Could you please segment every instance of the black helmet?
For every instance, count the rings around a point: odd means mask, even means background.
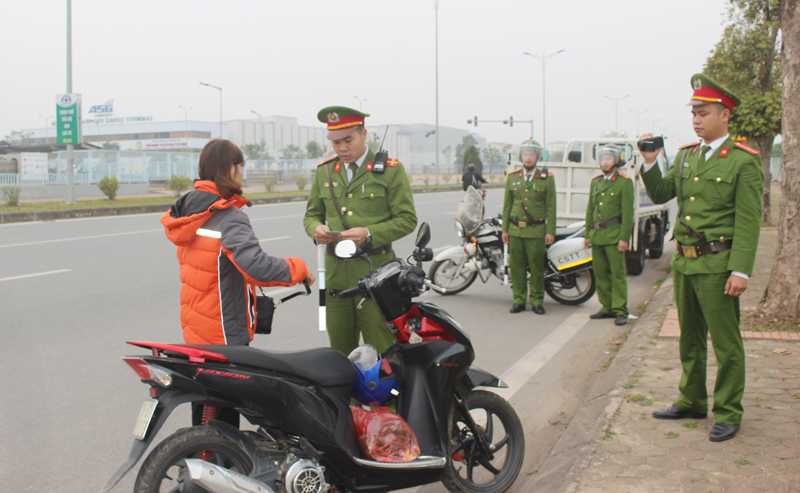
[[[469,172],[470,171],[474,171],[475,169],[475,165],[473,164],[469,164],[467,168]]]

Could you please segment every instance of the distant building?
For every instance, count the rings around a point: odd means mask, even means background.
[[[436,163],[436,125],[422,123],[416,124],[402,124],[389,126],[396,127],[398,134],[407,136],[409,140],[409,159],[405,162],[416,167],[432,165]],[[439,126],[439,165],[442,170],[452,168],[455,163],[455,154],[457,146],[461,144],[464,136],[471,135],[478,141],[478,147],[486,147],[486,139],[467,130],[450,127]],[[449,145],[451,152],[445,153]]]

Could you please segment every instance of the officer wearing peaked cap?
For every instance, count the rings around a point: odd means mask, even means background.
[[[525,310],[529,298],[535,314],[544,315],[543,299],[544,295],[544,258],[546,247],[554,242],[556,226],[556,190],[554,176],[545,169],[536,169],[543,150],[537,141],[527,140],[520,145],[519,159],[523,164],[523,170],[509,174],[505,188],[502,218],[502,241],[509,245],[510,271],[512,282],[513,302],[510,313],[518,313]],[[531,278],[526,279],[528,270]]]
[[[731,114],[741,102],[731,91],[700,73],[690,77],[693,93],[690,103],[694,130],[701,141],[681,147],[672,166],[663,178],[659,166],[653,166],[657,153],[643,152],[642,178],[649,196],[656,203],[664,203],[677,196],[678,215],[674,231],[677,246],[671,262],[674,274],[674,291],[681,330],[680,353],[683,370],[679,388],[680,394],[672,407],[654,412],[654,417],[662,419],[705,418],[709,407],[706,386],[707,339],[709,332],[718,364],[712,409],[717,421],[708,438],[713,441],[723,441],[735,437],[743,416],[742,399],[745,381],[745,354],[739,324],[740,312],[739,297],[745,290],[753,270],[761,223],[761,201],[764,175],[755,149],[733,142],[727,131]],[[652,137],[646,133],[641,139]]]
[[[334,243],[339,239],[353,239],[370,257],[375,270],[395,257],[391,244],[414,231],[417,221],[414,203],[409,181],[402,164],[396,159],[387,159],[384,170],[374,166],[376,155],[366,144],[368,134],[363,125],[368,114],[341,106],[331,106],[321,110],[317,118],[327,125],[329,139],[336,154],[320,162],[314,176],[304,219],[304,227],[308,235],[318,244],[328,245],[325,261],[327,290],[326,297],[327,328],[331,346],[348,354],[360,344],[360,336],[380,352],[387,349],[395,340],[372,301],[359,296],[343,300],[336,295],[342,290],[355,287],[361,277],[370,273],[367,260],[341,260],[332,255]]]

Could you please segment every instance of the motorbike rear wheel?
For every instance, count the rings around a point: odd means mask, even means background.
[[[183,459],[207,457],[208,461],[214,464],[248,476],[254,466],[246,453],[225,437],[213,426],[196,426],[194,427],[181,429],[161,442],[147,457],[139,471],[134,488],[134,493],[153,493],[183,491],[183,469],[176,464]]]
[[[566,305],[578,305],[584,303],[594,295],[596,288],[595,279],[592,268],[586,270],[580,271],[565,275],[545,279],[545,291],[551,298],[560,303]]]
[[[517,414],[508,402],[497,394],[475,389],[466,399],[466,404],[472,417],[486,441],[493,449],[494,458],[490,461],[482,452],[475,437],[457,410],[454,411],[453,426],[448,455],[447,476],[442,482],[449,491],[456,493],[502,493],[509,489],[517,478],[523,463],[525,446],[523,429]]]
[[[447,289],[445,295],[452,295],[457,294],[467,289],[476,279],[478,275],[478,271],[472,271],[462,270],[458,276],[455,275],[459,265],[451,259],[445,259],[445,260],[434,262],[429,270],[428,277],[433,283],[442,288]]]

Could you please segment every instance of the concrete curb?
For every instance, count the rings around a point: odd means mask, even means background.
[[[591,389],[584,404],[576,414],[537,474],[519,491],[555,492],[574,491],[577,485],[576,478],[589,465],[596,450],[599,437],[598,431],[606,428],[623,399],[622,383],[643,360],[645,355],[639,348],[651,335],[656,336],[661,325],[661,320],[672,300],[672,276],[671,271],[664,282],[651,298],[644,313],[633,328],[626,342],[615,358],[612,364]]]
[[[65,219],[126,215],[165,212],[175,201],[161,204],[155,204],[136,206],[107,207],[60,210],[50,210],[22,212],[0,213],[0,224],[39,221],[49,221]],[[307,194],[300,195],[258,198],[251,199],[252,205],[305,201],[309,200]],[[451,186],[453,187],[412,189],[413,194],[457,191],[462,190],[461,186]],[[501,188],[505,185],[492,184],[485,186],[486,189],[493,188]]]

